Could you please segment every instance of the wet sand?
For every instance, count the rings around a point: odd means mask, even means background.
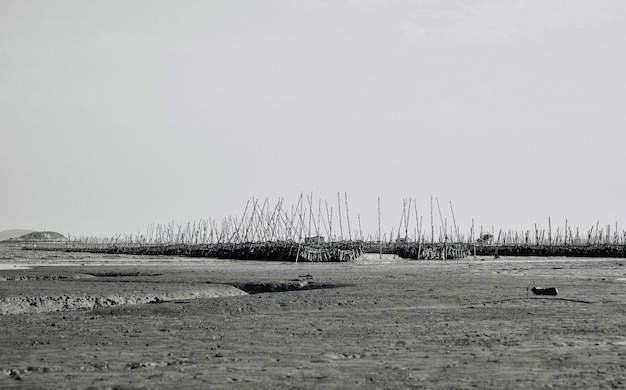
[[[36,267],[24,270],[0,270],[0,298],[30,297],[143,296],[201,291],[218,286],[243,292],[236,296],[205,298],[179,296],[143,303],[75,310],[0,315],[0,388],[286,388],[499,388],[626,388],[626,259],[507,258],[454,261],[410,261],[389,257],[380,261],[375,256],[355,263],[284,263],[192,261],[178,263],[181,259],[152,259],[146,264],[123,265],[123,260],[110,265]],[[528,289],[533,286],[558,287],[557,297],[534,296]]]

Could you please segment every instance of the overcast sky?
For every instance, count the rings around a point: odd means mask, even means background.
[[[420,215],[429,220],[431,195],[440,201],[444,217],[451,218],[450,201],[461,230],[468,231],[474,218],[476,226],[521,230],[547,226],[548,216],[557,227],[568,223],[586,231],[598,221],[626,229],[626,125],[626,0],[404,0],[52,1],[0,0],[0,230],[23,228],[81,235],[111,236],[116,233],[135,233],[150,224],[241,215],[248,200],[285,198],[285,205],[295,204],[301,192],[328,200],[337,213],[337,193],[347,193],[352,221],[360,214],[364,230],[373,233],[377,228],[377,200],[380,196],[384,231],[398,226],[404,198],[415,198]]]

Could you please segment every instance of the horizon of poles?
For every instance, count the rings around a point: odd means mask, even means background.
[[[267,197],[262,201],[254,198],[247,202],[242,217],[228,216],[218,221],[214,219],[203,219],[180,224],[173,222],[166,224],[150,224],[143,233],[116,235],[110,238],[74,237],[68,234],[68,240],[76,243],[108,245],[122,244],[145,245],[188,245],[233,244],[264,242],[318,243],[322,241],[328,243],[349,241],[384,244],[455,243],[493,245],[594,245],[603,244],[626,245],[626,231],[618,231],[617,223],[600,226],[599,221],[588,230],[572,229],[566,219],[564,228],[558,227],[553,230],[551,218],[548,216],[548,229],[539,229],[536,223],[533,230],[517,231],[492,228],[486,231],[482,225],[476,232],[473,219],[469,233],[462,233],[456,221],[452,202],[449,202],[452,223],[448,223],[448,217],[443,215],[438,198],[431,197],[429,227],[418,213],[417,201],[412,198],[403,199],[403,205],[398,228],[395,232],[393,227],[388,234],[380,229],[380,196],[378,200],[378,232],[365,236],[361,227],[361,216],[357,213],[357,226],[352,226],[347,193],[342,197],[338,192],[336,205],[320,198],[314,203],[313,193],[307,194],[301,193],[295,206],[284,206],[284,199],[280,198],[272,205]],[[435,218],[435,204],[438,220]],[[321,236],[325,240],[317,240]]]

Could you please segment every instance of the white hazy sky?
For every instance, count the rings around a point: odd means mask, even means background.
[[[626,156],[626,0],[402,0],[54,1],[0,0],[0,230],[22,228],[101,236],[142,231],[151,223],[180,222],[242,214],[248,200],[284,197],[287,205],[295,204],[302,190],[337,206],[337,193],[347,193],[352,221],[360,214],[364,230],[373,233],[377,228],[377,197],[381,199],[383,229],[397,228],[404,198],[414,198],[425,221],[430,218],[430,195],[440,200],[444,217],[451,218],[449,202],[453,204],[457,224],[467,233],[471,224],[518,230],[547,226],[547,220],[587,230],[597,222],[626,228]]]

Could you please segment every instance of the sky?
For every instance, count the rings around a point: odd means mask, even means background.
[[[626,156],[626,2],[620,0],[275,0],[183,1],[0,0],[0,230],[21,228],[100,237],[144,231],[147,225],[242,215],[248,201],[255,199],[295,206],[301,193],[330,204],[335,214],[347,195],[352,222],[360,216],[365,234],[378,230],[378,203],[380,199],[382,230],[397,229],[405,200],[414,199],[419,215],[429,221],[432,200],[439,201],[444,219],[454,218],[461,231],[480,226],[523,231],[538,226],[573,226],[585,231],[598,222],[626,230],[626,181],[623,174]]]

